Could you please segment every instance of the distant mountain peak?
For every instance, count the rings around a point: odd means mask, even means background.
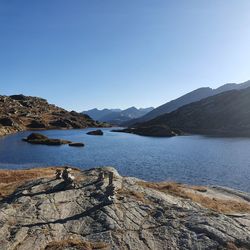
[[[138,109],[134,106],[128,108],[123,110],[119,109],[104,109],[100,110],[95,108],[87,111],[84,111],[83,114],[87,114],[88,115],[94,119],[100,121],[104,121],[117,125],[119,125],[124,122],[135,118],[138,118],[153,110],[154,109],[150,107],[148,108],[142,108]]]

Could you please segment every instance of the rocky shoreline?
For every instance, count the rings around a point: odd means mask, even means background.
[[[18,250],[37,249],[126,249],[250,249],[250,194],[222,187],[200,187],[168,182],[155,183],[147,182],[131,177],[121,177],[115,169],[110,167],[93,169],[82,171],[73,168],[73,174],[75,178],[76,188],[66,188],[61,180],[55,178],[56,167],[49,168],[38,168],[26,170],[0,170],[0,241],[1,249],[6,250],[14,249]],[[114,190],[114,198],[111,202],[107,202],[107,191],[112,183]],[[111,180],[106,176],[112,176]]]

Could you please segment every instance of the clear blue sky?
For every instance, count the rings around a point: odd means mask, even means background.
[[[250,79],[250,0],[104,0],[0,0],[0,95],[7,95],[18,93],[43,97],[54,103],[67,109],[80,111],[95,107],[124,108],[134,105],[138,107],[157,106],[164,103],[198,87],[207,86],[215,87],[228,82],[235,82],[239,83]]]

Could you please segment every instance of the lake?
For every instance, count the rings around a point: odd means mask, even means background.
[[[184,136],[168,138],[154,138],[122,133],[115,133],[110,131],[110,129],[103,129],[105,136],[91,136],[85,134],[92,129],[82,129],[78,130],[52,130],[39,132],[53,138],[65,139],[77,142],[84,142],[86,147],[80,148],[70,147],[67,145],[58,146],[32,145],[20,140],[30,134],[30,132],[23,132],[3,137],[0,137],[0,168],[5,169],[9,168],[13,169],[28,168],[39,166],[50,166],[69,165],[79,167],[83,169],[100,166],[113,166],[123,175],[136,177],[151,181],[158,181],[169,180],[198,185],[218,185],[231,187],[250,192],[250,138],[220,138],[200,136]]]

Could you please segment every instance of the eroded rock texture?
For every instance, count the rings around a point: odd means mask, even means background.
[[[0,245],[2,250],[53,249],[159,249],[250,249],[250,226],[249,203],[249,194],[234,191],[221,188],[198,188],[168,184],[161,185],[147,183],[137,179],[128,177],[122,177],[112,168],[104,168],[100,169],[94,169],[82,172],[75,172],[77,188],[73,189],[67,189],[62,180],[57,180],[52,177],[40,178],[30,181],[20,187],[12,194],[2,198],[0,205]],[[206,207],[206,199],[214,197],[217,205],[221,202],[234,202],[242,206],[223,208],[225,212],[219,212],[220,209]],[[107,192],[110,181],[115,189],[113,200],[109,201]],[[191,197],[203,197],[200,203],[186,197],[185,193]]]

